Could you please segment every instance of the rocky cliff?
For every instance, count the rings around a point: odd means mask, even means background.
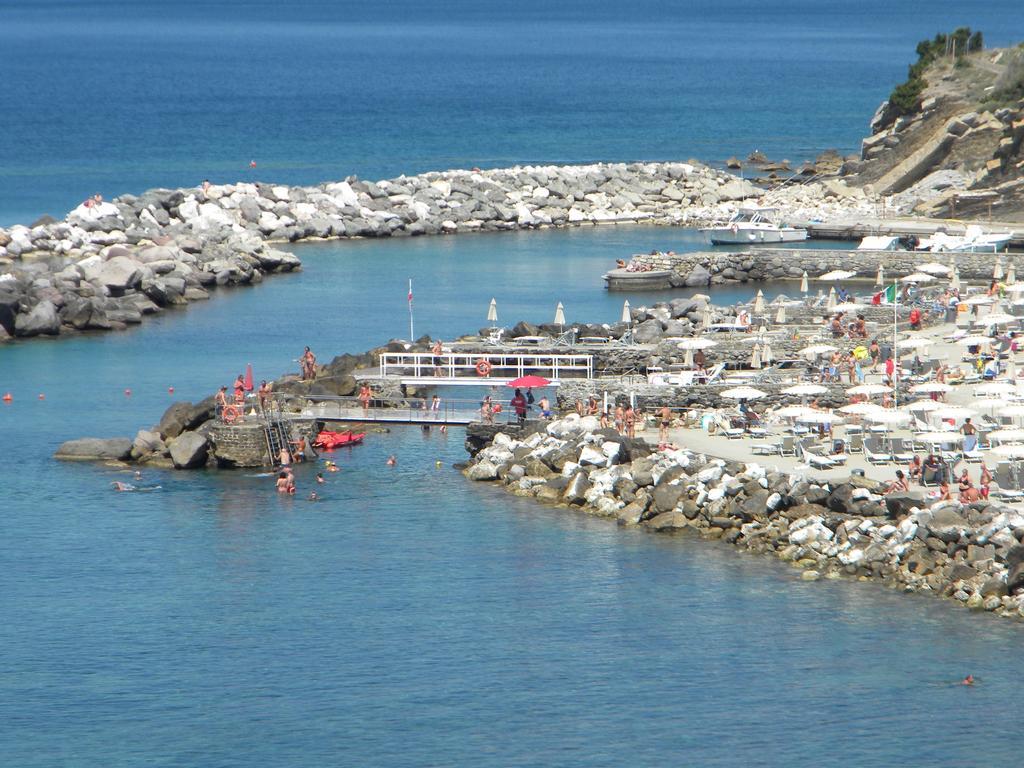
[[[951,51],[927,57],[911,68],[911,75],[876,112],[871,122],[871,135],[863,140],[860,158],[848,160],[841,169],[847,181],[891,198],[897,212],[956,218],[992,218],[1004,221],[1024,221],[1024,156],[1020,142],[1024,136],[1024,51],[1020,48],[980,50],[958,54]],[[912,82],[918,87],[908,99],[902,89]],[[918,49],[920,55],[923,47],[935,42],[925,40]]]

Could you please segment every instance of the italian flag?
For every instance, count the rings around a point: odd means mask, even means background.
[[[894,283],[883,291],[875,294],[872,298],[872,305],[879,305],[884,303],[891,304],[896,302],[897,294],[897,285]]]

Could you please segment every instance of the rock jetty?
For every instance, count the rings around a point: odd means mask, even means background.
[[[353,178],[309,187],[245,183],[172,190],[159,189],[81,205],[60,222],[44,219],[33,225],[0,229],[0,339],[122,328],[169,307],[207,298],[214,287],[258,283],[265,274],[296,270],[300,265],[297,256],[271,247],[276,243],[333,238],[392,237],[634,222],[692,227],[727,217],[742,200],[779,204],[787,215],[822,218],[839,213],[851,214],[869,202],[867,195],[837,182],[790,187],[769,195],[744,179],[693,162],[520,167],[483,171],[457,170],[371,182]]]
[[[654,451],[644,441],[623,438],[613,430],[601,429],[596,418],[572,416],[522,427],[471,426],[467,431],[467,448],[473,457],[463,472],[470,480],[499,483],[514,494],[661,532],[685,532],[724,541],[753,552],[772,554],[801,568],[803,580],[846,577],[879,581],[900,590],[949,597],[969,607],[1016,619],[1024,616],[1024,515],[1014,509],[985,501],[964,506],[956,502],[930,504],[909,494],[882,496],[877,482],[853,475],[843,480],[821,480],[769,470],[759,464],[727,461],[683,450]]]

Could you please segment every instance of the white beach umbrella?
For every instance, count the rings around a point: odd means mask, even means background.
[[[833,312],[843,312],[845,313],[856,312],[863,309],[865,305],[853,302],[846,302],[838,304],[831,308]]]
[[[1010,444],[1006,445],[999,445],[992,448],[991,452],[995,454],[1009,458],[1020,458],[1024,457],[1024,445],[1016,444]]]
[[[775,322],[779,324],[786,324],[786,305],[780,305],[776,314],[775,318]]]
[[[1017,365],[1015,356],[1012,353],[1008,358],[1006,372],[1007,380],[1016,382],[1017,378]]]
[[[694,355],[694,351],[692,347],[688,347],[685,354],[684,359],[684,366],[688,368],[692,368],[695,366]]]
[[[774,360],[773,353],[769,342],[767,341],[763,344],[762,353],[762,358],[765,364],[771,364]]]
[[[814,412],[814,410],[805,405],[787,405],[789,406],[784,406],[774,411],[774,415],[784,418],[796,418],[808,413]]]
[[[1013,285],[1015,282],[1015,266],[1011,260],[1006,274],[1005,282],[1009,285]]]
[[[859,402],[840,407],[838,410],[844,414],[861,415],[861,416],[872,413],[876,413],[886,410],[876,403],[864,402]]]
[[[931,339],[920,337],[910,337],[912,338],[903,339],[896,341],[896,347],[900,349],[923,349],[930,346],[935,342]]]
[[[707,338],[698,336],[683,339],[677,343],[677,347],[681,349],[690,349],[688,350],[704,349],[717,346],[718,342]]]
[[[871,411],[861,414],[863,419],[877,423],[893,425],[906,423],[910,421],[912,417],[910,413],[892,409],[881,409],[877,411]]]
[[[941,393],[946,393],[951,391],[952,387],[948,384],[932,381],[915,385],[909,388],[909,392],[916,394]]]
[[[757,399],[766,396],[766,392],[747,386],[741,386],[723,390],[720,394],[724,397],[732,399],[739,399],[746,400]]]
[[[830,390],[826,387],[818,384],[808,383],[801,383],[784,388],[779,391],[783,394],[799,396],[812,396],[826,393]]]
[[[706,303],[702,311],[701,323],[704,328],[710,328],[713,322],[712,310],[710,304]]]
[[[1019,442],[1024,441],[1024,429],[1014,428],[998,429],[988,434],[989,440],[1001,443],[1010,442]]]
[[[765,302],[762,290],[759,289],[753,302],[752,313],[759,316],[765,312]]]
[[[750,366],[753,369],[760,369],[762,365],[761,349],[760,345],[755,344],[751,355]]]
[[[817,279],[823,281],[840,281],[849,279],[855,276],[856,272],[841,270],[833,270],[818,277]]]
[[[979,335],[975,334],[962,337],[956,340],[956,343],[962,346],[983,346],[992,343],[993,339],[988,336]]]
[[[1014,283],[1005,287],[1006,292],[1015,294],[1024,293],[1024,283]]]
[[[806,271],[803,271],[801,279],[800,288],[801,292],[806,294],[809,290],[808,281],[808,276]]]
[[[814,410],[812,409],[807,412],[796,417],[797,422],[824,424],[838,424],[844,422],[842,417],[830,411]]]
[[[830,288],[826,303],[826,309],[830,311],[834,310],[837,304],[836,292],[834,287]]]
[[[631,316],[630,305],[628,299],[624,301],[623,308],[621,316],[621,322],[631,324],[632,317]]]
[[[875,284],[878,286],[884,285],[884,271],[882,263],[879,263],[878,269],[877,271]]]
[[[961,437],[959,433],[954,431],[934,431],[922,433],[915,435],[916,440],[934,445],[939,444],[958,443]]]
[[[958,405],[942,404],[942,406],[932,411],[931,415],[935,416],[942,419],[960,419],[976,416],[976,410]]]
[[[981,384],[974,387],[973,392],[976,396],[981,396],[1004,397],[1018,394],[1021,392],[1012,383],[1001,381],[994,381]]]
[[[960,290],[961,286],[961,282],[958,270],[953,270],[952,275],[950,279],[950,287],[954,290]]]
[[[815,345],[811,345],[800,350],[799,354],[807,356],[813,356],[837,351],[838,348],[834,346],[826,344],[817,344]]]
[[[994,311],[984,316],[975,320],[975,324],[984,325],[1003,325],[1012,323],[1018,321],[1017,317],[1004,312]]]
[[[934,262],[929,262],[924,264],[917,266],[916,271],[934,275],[948,275],[951,271],[950,267]]]
[[[554,323],[560,326],[564,326],[565,322],[565,318],[563,304],[560,302],[557,303],[554,319]]]
[[[496,323],[498,319],[496,300],[495,298],[492,298],[490,302],[487,314],[487,320],[492,323]]]
[[[941,408],[943,404],[937,401],[929,399],[924,399],[912,402],[900,407],[904,410],[915,412],[931,412]]]
[[[969,297],[961,302],[970,306],[979,305],[986,305],[994,303],[995,300],[991,297],[986,295],[979,295],[975,296]]]
[[[891,387],[879,384],[861,384],[846,389],[846,393],[852,395],[859,395],[870,396],[887,393],[892,391]]]
[[[1000,415],[1002,416],[1015,417],[1024,416],[1024,404],[1016,403],[1018,404],[1007,404],[1003,400],[1003,404],[1000,408]],[[972,403],[972,405],[976,405],[978,403]]]
[[[1001,410],[1007,407],[1010,401],[1006,398],[1002,397],[982,397],[971,400],[971,407],[982,410],[987,410],[992,414],[997,408]]]
[[[1004,274],[1003,269],[1003,264],[1001,258],[998,258],[994,266],[992,276],[994,280],[1001,280]]]
[[[916,272],[900,278],[900,282],[913,283],[925,283],[934,281],[936,278],[932,275],[920,272]]]

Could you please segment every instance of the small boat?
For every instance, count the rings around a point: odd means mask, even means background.
[[[898,236],[878,235],[870,235],[864,237],[856,250],[891,251],[900,250],[900,239]]]
[[[313,446],[323,449],[330,450],[340,447],[360,444],[363,440],[366,433],[354,433],[350,431],[342,432],[336,432],[327,430],[323,430],[318,434]]]
[[[1012,237],[1012,233],[985,233],[978,225],[971,225],[966,228],[963,236],[950,235],[941,231],[936,233],[930,238],[921,239],[918,250],[929,250],[933,252],[998,252],[1007,248]]]
[[[709,239],[712,244],[752,244],[793,242],[804,241],[809,237],[806,229],[787,226],[779,222],[776,208],[742,208],[724,225],[700,229]]]

